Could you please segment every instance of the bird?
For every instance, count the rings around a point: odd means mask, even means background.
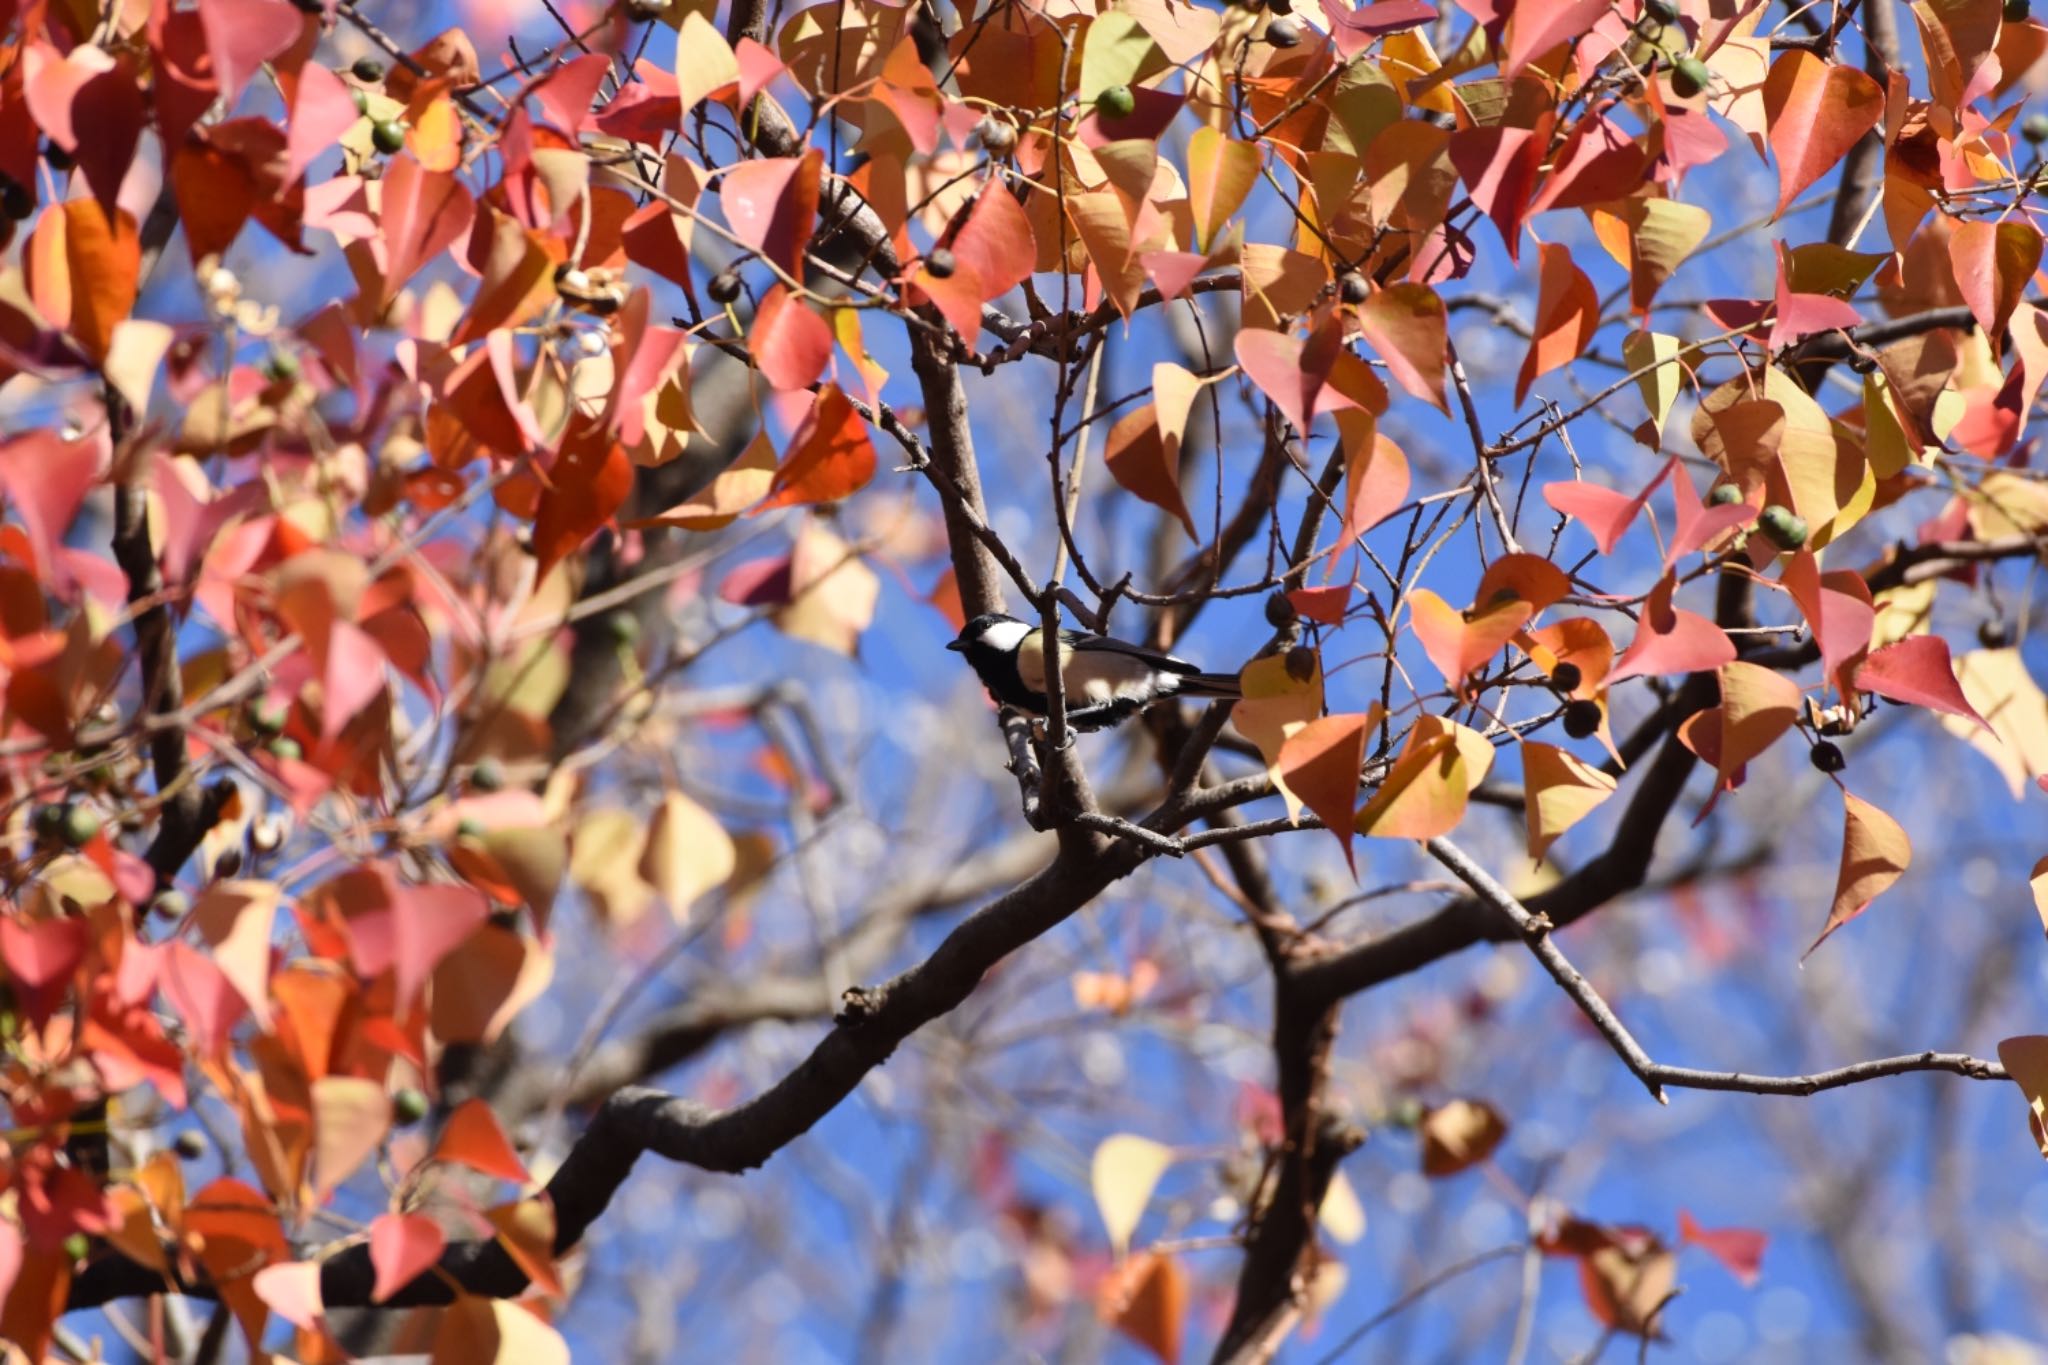
[[[1242,695],[1237,675],[1208,673],[1186,660],[1106,636],[1060,630],[1061,672],[1068,724],[1072,729],[1090,732],[1113,726],[1155,703],[1177,695],[1232,700]],[[963,654],[994,701],[1039,718],[1048,714],[1042,628],[1002,613],[986,613],[969,620],[946,649]]]

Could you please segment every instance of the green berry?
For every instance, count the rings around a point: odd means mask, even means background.
[[[471,770],[469,784],[472,789],[482,792],[495,792],[504,788],[505,776],[502,766],[493,758],[485,758],[478,761]]]
[[[1291,17],[1274,18],[1268,25],[1264,35],[1266,42],[1277,49],[1292,49],[1301,43],[1303,36],[1299,22]]]
[[[1571,702],[1564,710],[1563,723],[1566,734],[1575,739],[1587,738],[1598,731],[1602,717],[1601,709],[1596,701],[1582,699]]]
[[[707,293],[712,300],[721,305],[729,305],[739,298],[741,291],[741,279],[737,272],[732,270],[724,270],[713,276],[707,284]]]
[[[416,1123],[427,1115],[430,1103],[424,1092],[415,1087],[407,1087],[398,1091],[393,1098],[393,1112],[395,1120],[402,1124]]]
[[[1120,84],[1107,87],[1096,95],[1094,106],[1099,117],[1105,119],[1121,119],[1129,116],[1135,111],[1136,105],[1135,95],[1129,86]]]
[[[2048,141],[2048,113],[2035,112],[2027,116],[2021,123],[2021,133],[2024,139],[2032,144],[2038,145]]]
[[[297,761],[303,758],[303,749],[298,741],[289,737],[280,736],[270,741],[267,747],[272,756],[281,761]]]
[[[276,736],[282,732],[287,722],[287,711],[283,705],[269,702],[259,702],[249,707],[248,722],[252,732],[264,736]]]
[[[1823,773],[1829,774],[1838,773],[1845,768],[1845,759],[1839,747],[1831,742],[1824,740],[1814,744],[1810,752],[1810,758],[1814,767]]]
[[[1805,545],[1809,532],[1806,521],[1782,505],[1772,504],[1763,509],[1758,521],[1759,529],[1778,549],[1789,552],[1797,550]]]
[[[403,120],[385,119],[374,122],[371,130],[372,144],[380,152],[387,155],[395,154],[404,147],[407,134],[407,125]]]
[[[364,56],[355,60],[351,67],[351,72],[357,79],[366,83],[378,83],[384,79],[386,72],[385,64],[376,58],[368,56]]]
[[[1733,484],[1722,483],[1716,485],[1710,490],[1707,501],[1710,506],[1725,506],[1740,503],[1744,499],[1741,490]]]
[[[359,116],[367,116],[369,112],[369,99],[366,91],[359,87],[351,87],[350,91],[353,104]]]
[[[932,277],[943,280],[952,277],[957,269],[957,261],[953,251],[944,247],[935,247],[927,256],[924,263],[925,269]]]
[[[1711,72],[1705,63],[1694,57],[1680,58],[1674,65],[1670,79],[1673,92],[1681,98],[1692,98],[1706,89],[1711,80]]]
[[[1549,686],[1557,692],[1567,694],[1576,690],[1581,684],[1583,680],[1582,672],[1577,665],[1567,662],[1560,662],[1552,671],[1549,678]]]
[[[191,903],[189,897],[182,892],[172,888],[158,893],[150,903],[150,912],[160,918],[173,921],[181,919],[191,911]]]
[[[627,610],[614,610],[604,617],[604,625],[613,642],[621,648],[630,648],[636,645],[641,637],[641,623],[635,614]]]
[[[263,371],[266,378],[272,383],[296,381],[301,375],[299,359],[291,352],[274,348],[266,358]]]
[[[90,1244],[85,1234],[75,1231],[64,1239],[62,1246],[65,1255],[73,1262],[81,1261],[89,1254]]]
[[[1390,1126],[1406,1129],[1413,1129],[1419,1126],[1426,1115],[1425,1107],[1413,1096],[1404,1096],[1394,1102],[1386,1116],[1386,1123]]]
[[[463,841],[472,841],[481,839],[487,833],[484,825],[479,821],[469,816],[458,821],[456,829],[456,839]]]
[[[62,841],[71,849],[78,849],[89,843],[102,831],[102,819],[96,812],[85,806],[73,804],[67,806],[61,831]]]

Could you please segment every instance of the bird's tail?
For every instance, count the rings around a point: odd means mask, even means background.
[[[1195,673],[1181,676],[1177,693],[1186,696],[1236,699],[1242,696],[1240,680],[1237,674],[1209,673]]]

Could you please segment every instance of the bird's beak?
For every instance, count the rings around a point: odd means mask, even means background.
[[[956,638],[945,646],[948,651],[959,652],[963,651],[965,647],[964,642]]]

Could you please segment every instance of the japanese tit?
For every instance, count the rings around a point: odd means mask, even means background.
[[[1236,675],[1206,673],[1185,660],[1108,637],[1063,630],[1059,632],[1060,664],[1068,724],[1078,731],[1093,731],[1114,725],[1154,703],[1177,695],[1229,699],[1242,695]],[[1042,628],[998,612],[971,619],[947,648],[964,655],[995,702],[1040,717],[1046,715],[1046,676]]]

